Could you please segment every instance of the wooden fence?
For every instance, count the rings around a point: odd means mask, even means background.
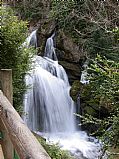
[[[0,70],[0,144],[1,144],[4,156],[5,159],[47,159],[51,159],[47,153],[32,133],[25,124],[24,122],[16,111],[12,105],[13,101],[12,80],[12,70],[5,69],[1,69],[3,70]]]

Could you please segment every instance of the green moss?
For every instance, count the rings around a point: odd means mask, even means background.
[[[88,114],[92,115],[93,116],[97,115],[96,114],[95,110],[93,108],[86,106],[88,107],[85,107],[84,111]]]

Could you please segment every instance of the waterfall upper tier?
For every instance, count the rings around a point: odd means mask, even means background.
[[[36,34],[37,30],[34,30],[27,38],[25,42],[24,41],[23,46],[27,47],[32,46],[36,48],[37,46],[37,38]]]
[[[46,44],[44,56],[54,60],[57,61],[58,61],[55,50],[53,38],[54,38],[55,34],[54,34],[49,38],[47,39]]]

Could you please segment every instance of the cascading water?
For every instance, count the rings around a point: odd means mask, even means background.
[[[54,44],[53,39],[55,35],[54,33],[50,38],[47,39],[46,44],[44,56],[56,61],[58,60],[55,52]]]
[[[75,130],[74,126],[73,111],[73,103],[71,99],[69,97],[69,90],[70,88],[68,82],[67,77],[62,67],[58,65],[57,61],[48,60],[37,55],[34,59],[34,68],[32,72],[30,73],[31,74],[26,76],[26,82],[28,85],[30,84],[32,88],[30,89],[26,95],[25,100],[25,112],[27,112],[26,119],[27,124],[31,129],[36,131],[37,130],[45,132],[60,132],[69,131],[69,129]],[[69,121],[70,123],[70,129],[69,126]]]
[[[88,67],[88,61],[87,59],[83,66],[84,70],[82,71],[81,78],[80,82],[84,84],[88,84],[89,82],[89,80],[87,80],[87,75],[88,75],[87,71]]]
[[[24,47],[34,46],[36,49],[37,45],[37,38],[36,34],[37,30],[34,30],[27,38],[25,42],[23,44]]]
[[[30,129],[46,137],[48,141],[55,143],[59,142],[62,149],[68,150],[75,155],[76,159],[81,158],[94,159],[98,159],[100,153],[100,143],[96,139],[88,137],[86,133],[81,131],[76,131],[75,118],[75,106],[69,94],[70,87],[66,73],[62,66],[58,64],[55,52],[53,41],[53,36],[47,40],[46,44],[45,53],[45,57],[35,56],[33,59],[32,67],[33,65],[33,70],[28,73],[26,77],[26,84],[30,87],[25,95],[24,102],[24,109],[25,113],[24,120]],[[53,56],[54,60],[51,59]]]

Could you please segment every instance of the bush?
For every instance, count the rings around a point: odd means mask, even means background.
[[[98,134],[101,134],[102,136],[102,140],[108,145],[119,146],[119,63],[114,61],[108,60],[104,57],[102,59],[102,57],[98,55],[96,59],[92,61],[92,63],[89,69],[90,75],[89,73],[89,78],[90,82],[89,83],[81,93],[81,98],[86,98],[87,96],[86,105],[87,103],[88,107],[93,107],[97,110],[98,108],[99,112],[102,107],[104,111],[107,110],[108,110],[108,117],[100,116],[100,112],[99,113],[98,117],[91,116],[90,114],[85,114],[85,116],[81,118],[83,118],[84,123],[89,123],[98,124]]]
[[[0,29],[0,49],[1,47],[0,56],[0,69],[12,69],[13,71],[13,95],[14,99],[13,103],[15,107],[17,110],[21,108],[23,99],[23,95],[26,88],[25,85],[24,81],[24,77],[26,73],[29,69],[31,56],[31,50],[24,47],[22,45],[26,38],[27,34],[27,23],[22,21],[19,21],[15,15],[14,17],[14,13],[11,8],[1,6],[0,9],[1,24]]]
[[[57,145],[59,144],[47,144],[45,140],[44,139],[37,136],[37,138],[38,140],[45,149],[52,159],[75,159],[69,154],[70,153],[64,150],[61,150],[59,146]]]

